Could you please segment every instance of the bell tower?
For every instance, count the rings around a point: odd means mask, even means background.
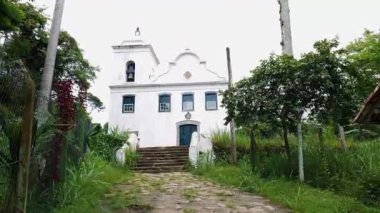
[[[135,31],[134,36],[130,39],[124,41],[119,45],[112,46],[114,58],[112,74],[113,75],[111,85],[113,86],[117,85],[140,84],[144,84],[151,83],[151,80],[149,79],[149,75],[153,74],[159,64],[159,60],[151,44],[147,43],[142,39],[141,32],[138,26]]]

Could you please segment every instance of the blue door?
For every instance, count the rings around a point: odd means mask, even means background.
[[[187,125],[181,125],[179,128],[179,134],[180,142],[180,146],[189,146],[191,141],[191,137],[193,132],[197,131],[197,125],[189,124],[185,124]]]

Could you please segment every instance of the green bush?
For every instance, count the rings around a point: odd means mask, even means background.
[[[127,133],[121,132],[120,132],[116,129],[110,131],[110,133],[102,132],[90,138],[89,149],[90,147],[91,152],[103,159],[110,162],[115,160],[115,154],[117,150],[123,146],[123,144],[127,143],[128,137]]]

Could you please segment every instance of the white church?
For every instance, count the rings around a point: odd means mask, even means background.
[[[191,136],[194,131],[206,136],[210,136],[211,132],[220,129],[225,129],[224,120],[227,111],[221,107],[221,98],[219,91],[227,89],[229,80],[223,75],[208,69],[206,61],[202,60],[197,54],[187,49],[180,53],[169,63],[161,64],[151,44],[145,42],[141,39],[139,29],[137,28],[134,39],[127,40],[118,45],[112,47],[114,56],[113,69],[109,72],[112,80],[110,87],[111,99],[109,123],[111,128],[116,127],[121,130],[136,134],[140,140],[140,147],[181,146],[190,146]]]

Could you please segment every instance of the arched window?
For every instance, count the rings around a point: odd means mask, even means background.
[[[126,81],[129,82],[134,82],[135,80],[135,62],[131,61],[128,61],[126,65]]]

